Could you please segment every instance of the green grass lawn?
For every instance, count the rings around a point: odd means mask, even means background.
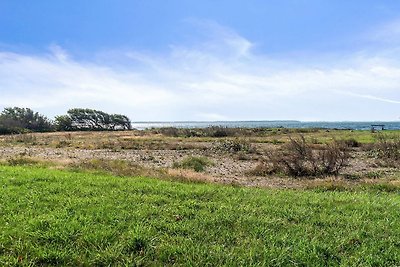
[[[389,193],[377,190],[333,191],[272,190],[226,186],[210,184],[194,184],[164,181],[146,178],[122,178],[107,175],[55,170],[36,167],[21,167],[0,166],[0,266],[17,265],[61,265],[86,266],[131,265],[160,266],[164,265],[205,266],[327,266],[331,265],[356,266],[400,266],[400,199],[399,190]]]

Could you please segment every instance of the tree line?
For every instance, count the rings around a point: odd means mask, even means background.
[[[67,131],[95,131],[118,130],[128,130],[132,129],[130,120],[127,116],[119,114],[109,114],[105,112],[93,109],[79,108],[74,108],[67,111],[67,114],[56,116],[54,120],[50,120],[44,115],[38,113],[29,108],[11,107],[6,107],[0,114],[0,134],[7,134],[33,132]]]

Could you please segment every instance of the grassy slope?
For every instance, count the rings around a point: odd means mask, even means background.
[[[34,167],[14,167],[0,166],[0,265],[22,264],[79,265],[128,265],[133,263],[147,265],[167,265],[172,264],[206,266],[227,265],[231,266],[270,265],[293,265],[324,266],[329,265],[394,266],[400,264],[400,196],[398,192],[387,193],[370,190],[354,192],[327,192],[255,189],[203,184],[191,184],[154,180],[146,178],[120,178],[105,175],[52,170]]]

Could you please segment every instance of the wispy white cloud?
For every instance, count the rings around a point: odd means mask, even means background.
[[[56,44],[53,44],[49,46],[49,49],[54,57],[60,61],[66,61],[69,57],[69,56],[66,50],[63,49],[63,48]]]
[[[127,114],[134,120],[196,120],[249,119],[306,119],[311,118],[321,120],[396,120],[400,115],[400,62],[395,58],[387,58],[381,55],[364,53],[347,56],[347,60],[341,60],[335,63],[318,60],[318,54],[309,59],[314,62],[311,66],[305,62],[273,59],[253,51],[254,44],[234,31],[212,22],[195,21],[208,32],[208,39],[197,45],[186,46],[174,45],[168,54],[157,55],[135,51],[122,51],[112,60],[113,64],[108,64],[105,60],[86,62],[75,60],[62,48],[54,44],[47,55],[35,55],[12,53],[6,51],[0,52],[0,106],[28,106],[53,115],[64,112],[70,107],[89,107]]]
[[[346,95],[362,98],[364,98],[374,100],[388,103],[393,104],[400,104],[400,100],[394,100],[381,97],[373,96],[371,95],[359,94],[348,92],[340,92]]]
[[[389,43],[399,43],[400,41],[400,18],[388,21],[379,25],[372,30],[367,33],[367,35],[370,39],[378,42]]]
[[[203,20],[191,18],[192,19],[186,19],[186,22],[193,25],[197,30],[200,33],[205,37],[206,41],[203,40],[200,45],[196,44],[197,48],[201,47],[203,51],[208,51],[212,53],[217,53],[222,56],[230,56],[231,58],[240,57],[244,57],[248,55],[254,46],[254,44],[231,29],[223,26],[211,20]],[[182,48],[178,48],[175,52],[180,55]]]

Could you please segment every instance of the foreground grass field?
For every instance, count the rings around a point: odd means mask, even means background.
[[[284,265],[315,266],[339,265],[348,266],[398,266],[400,262],[400,199],[399,190],[395,189],[388,192],[378,187],[346,191],[263,189],[247,188],[207,184],[194,184],[164,181],[146,178],[125,178],[93,173],[64,171],[29,166],[21,167],[0,166],[0,266],[17,265],[27,266],[40,265],[67,265],[88,266],[131,265],[260,266],[280,266]]]

